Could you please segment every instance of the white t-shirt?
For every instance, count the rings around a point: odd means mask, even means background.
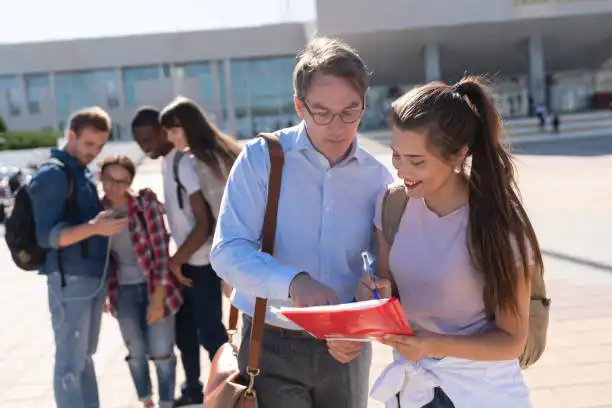
[[[198,176],[193,159],[185,154],[181,159],[178,168],[178,177],[184,188],[182,193],[183,201],[183,209],[180,208],[177,193],[177,184],[174,179],[173,165],[175,156],[178,151],[174,150],[164,157],[162,169],[163,173],[164,197],[165,206],[171,235],[179,248],[194,228],[196,222],[190,205],[189,196],[201,189]],[[188,262],[191,265],[201,266],[210,264],[209,256],[211,248],[210,239],[198,250],[191,256]]]

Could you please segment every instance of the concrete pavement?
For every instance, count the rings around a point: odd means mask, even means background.
[[[612,177],[612,138],[523,146],[516,151],[519,179],[525,201],[545,255],[547,284],[553,301],[548,349],[540,361],[524,373],[531,391],[533,404],[535,408],[612,407],[612,331],[612,254],[609,249],[612,241]],[[0,335],[0,408],[53,408],[51,375],[52,361],[52,341],[44,278],[17,270],[12,262],[3,242],[0,248]],[[115,320],[105,316],[98,351],[95,357],[103,408],[134,408],[139,407],[123,357],[125,353]],[[140,168],[135,187],[152,186],[161,194],[159,163],[146,160]],[[372,382],[390,359],[389,349],[377,344],[371,378]],[[377,141],[363,140],[364,145],[390,167],[390,150]],[[370,407],[381,408],[382,404],[371,402]],[[182,371],[179,367],[178,376],[182,380]]]

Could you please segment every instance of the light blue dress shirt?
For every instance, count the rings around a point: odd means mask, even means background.
[[[291,306],[288,287],[297,273],[304,271],[335,290],[341,302],[351,302],[355,294],[357,282],[363,273],[361,252],[373,248],[374,236],[373,221],[377,196],[393,179],[388,170],[356,142],[347,158],[335,166],[331,166],[326,158],[313,147],[306,133],[306,126],[303,122],[297,126],[276,132],[282,145],[285,156],[279,205],[274,257],[260,251],[270,165],[267,144],[261,137],[252,141],[242,151],[231,171],[221,205],[211,253],[211,263],[218,275],[236,289],[232,302],[239,309],[252,317],[256,296],[268,298],[268,307]],[[266,322],[273,325],[291,329],[299,328],[268,311]]]

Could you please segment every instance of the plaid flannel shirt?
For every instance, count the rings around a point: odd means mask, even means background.
[[[148,290],[151,296],[154,292],[158,285],[165,287],[165,298],[164,317],[175,314],[182,304],[183,300],[181,285],[168,268],[169,254],[169,236],[164,221],[164,206],[153,196],[143,195],[139,197],[128,197],[128,215],[129,221],[128,226],[131,236],[131,240],[139,261],[139,265],[146,271]],[[109,310],[113,316],[117,317],[117,306],[119,282],[118,277],[119,270],[115,264],[110,271],[108,298]],[[146,225],[146,229],[143,227],[140,214]]]

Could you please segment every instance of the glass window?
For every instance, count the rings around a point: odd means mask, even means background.
[[[225,71],[225,66],[223,61],[216,61],[217,67],[217,77],[220,95],[219,102],[221,111],[219,112],[219,116],[217,125],[221,127],[225,131],[229,131],[229,115],[227,107],[227,85]]]
[[[231,75],[232,91],[235,107],[235,112],[237,123],[236,138],[248,138],[259,132],[275,130],[298,122],[293,105],[292,75],[294,64],[294,58],[275,58],[273,59],[256,59],[231,61]]]
[[[136,107],[139,103],[144,101],[139,101],[136,94],[136,83],[140,81],[148,81],[158,79],[160,78],[160,70],[158,66],[144,66],[140,67],[123,68],[123,82],[125,103],[127,107]]]
[[[571,112],[587,110],[591,107],[592,101],[592,95],[596,93],[597,89],[596,82],[596,73],[587,71],[568,71],[566,72],[558,72],[553,75],[553,79],[550,88],[550,109],[556,112]]]
[[[245,138],[251,136],[251,117],[249,99],[248,61],[231,61],[230,70],[232,91],[235,115],[237,126],[235,137],[239,139]]]
[[[105,108],[118,106],[117,84],[114,70],[98,70],[94,71],[79,71],[75,72],[59,73],[55,75],[55,96],[60,117],[67,118],[75,110],[81,109],[85,107],[96,105]]]
[[[17,78],[14,76],[0,76],[0,98],[2,98],[10,116],[20,116],[22,108],[22,103]]]
[[[112,128],[109,136],[109,140],[122,140],[123,130],[121,125],[119,124],[115,124]]]
[[[391,104],[397,96],[400,91],[394,89],[399,87],[378,86],[369,88],[366,98],[366,107],[359,129],[360,131],[379,130],[387,127],[387,116],[391,108]]]
[[[29,75],[25,77],[26,93],[27,106],[29,114],[35,115],[40,113],[41,106],[44,101],[45,93],[50,92],[50,82],[48,74],[42,74],[38,75]]]
[[[204,62],[194,62],[176,66],[177,76],[182,77],[195,77],[200,79],[200,94],[198,98],[198,102],[210,103],[214,101],[214,90],[212,74],[212,69],[210,63],[206,61]]]
[[[171,68],[170,64],[163,64],[162,67],[162,74],[164,78],[170,78],[171,76]]]

